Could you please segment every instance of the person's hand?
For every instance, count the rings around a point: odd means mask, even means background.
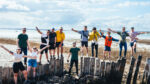
[[[108,31],[111,31],[110,27],[109,29],[108,27]]]
[[[74,30],[72,27],[72,32]]]
[[[46,46],[47,48],[51,46],[49,45]]]
[[[59,47],[63,46],[61,45],[63,44],[59,44]]]
[[[67,59],[67,62],[69,62],[69,59]]]

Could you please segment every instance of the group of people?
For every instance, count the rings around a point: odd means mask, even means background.
[[[16,53],[11,51],[2,45],[0,45],[0,47],[7,51],[9,53],[14,56],[14,62],[13,66],[14,78],[15,84],[17,84],[17,78],[19,70],[21,70],[23,73],[26,80],[25,82],[27,82],[27,74],[32,68],[33,70],[33,75],[34,79],[36,76],[37,58],[38,54],[40,54],[39,61],[40,65],[41,64],[41,60],[43,53],[45,53],[47,61],[48,62],[49,62],[48,53],[49,50],[49,55],[54,58],[55,58],[55,48],[57,51],[57,58],[59,59],[60,56],[63,56],[63,45],[65,38],[65,32],[64,34],[63,29],[61,26],[59,30],[55,31],[55,28],[50,29],[52,30],[47,30],[46,34],[45,32],[44,34],[37,26],[36,28],[37,31],[40,35],[41,33],[41,39],[40,50],[39,50],[35,47],[31,48],[30,45],[28,38],[28,36],[26,33],[26,28],[24,28],[22,29],[22,33],[18,35],[17,41],[16,43],[18,47],[16,51]],[[136,52],[136,49],[137,35],[146,33],[148,32],[136,32],[134,31],[134,27],[131,28],[131,32],[127,32],[125,31],[125,27],[123,27],[121,32],[118,32],[113,30],[109,28],[108,29],[107,35],[104,35],[104,32],[100,31],[102,30],[97,31],[96,27],[93,27],[92,31],[90,32],[88,31],[87,26],[84,26],[84,29],[80,31],[76,30],[73,27],[72,30],[73,31],[78,33],[81,34],[81,56],[83,56],[83,51],[85,47],[86,49],[86,56],[88,56],[88,42],[91,41],[92,55],[94,58],[94,51],[96,51],[95,57],[98,57],[98,39],[102,37],[105,39],[104,55],[104,59],[106,59],[107,55],[106,57],[107,52],[110,55],[108,56],[110,59],[111,55],[111,49],[112,41],[119,41],[120,52],[119,55],[121,58],[122,54],[122,49],[124,46],[124,57],[126,57],[127,50],[127,46],[126,37],[130,37],[130,45],[132,49],[131,50],[131,55]],[[70,66],[69,71],[69,73],[70,75],[74,62],[76,66],[76,72],[78,75],[78,53],[80,50],[80,48],[76,47],[76,42],[73,42],[73,47],[70,49],[69,54],[67,61],[69,61],[70,55],[71,57]],[[120,40],[116,39],[111,36],[111,32],[116,33],[119,35],[120,35],[121,39]],[[21,60],[22,57],[24,57],[24,65]],[[27,71],[26,70],[24,66],[26,65],[28,64]],[[29,49],[30,55],[27,54],[27,53]],[[29,57],[28,62],[27,64],[27,57],[28,59]],[[61,54],[61,55],[59,54],[60,52]]]

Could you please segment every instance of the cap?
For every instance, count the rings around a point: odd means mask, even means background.
[[[60,29],[63,29],[63,27],[60,27]]]

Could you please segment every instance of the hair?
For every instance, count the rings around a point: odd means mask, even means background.
[[[87,26],[84,26],[84,28],[87,28]]]
[[[134,29],[134,27],[131,27],[131,29]]]
[[[94,26],[92,30],[96,30],[96,26],[95,28]]]
[[[33,49],[36,49],[34,50],[38,51],[37,47],[33,47]]]

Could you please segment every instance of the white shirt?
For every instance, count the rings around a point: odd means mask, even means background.
[[[25,55],[21,54],[14,53],[13,57],[14,55],[14,62],[21,62],[22,61],[22,57]]]
[[[38,53],[33,51],[31,54],[32,57],[36,57],[34,56],[38,57]]]

